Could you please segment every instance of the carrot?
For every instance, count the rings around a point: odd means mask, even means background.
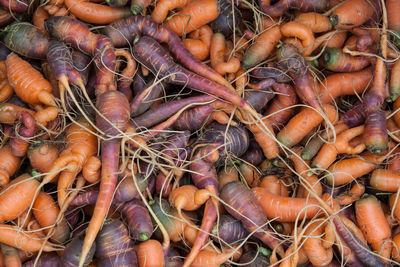
[[[286,188],[282,183],[282,181],[275,175],[269,175],[262,177],[262,178],[258,186],[267,190],[269,193],[280,196],[288,196],[288,192],[284,189],[282,188]]]
[[[46,10],[41,6],[35,10],[35,11],[32,16],[32,21],[34,26],[38,28],[42,34],[47,34],[47,33],[44,26],[44,21],[50,17]]]
[[[35,179],[31,178],[29,174],[23,174],[1,189],[0,194],[0,222],[2,222],[15,219],[23,213],[31,204],[34,198],[37,189],[40,183]]]
[[[124,95],[118,91],[110,90],[98,96],[97,101],[97,108],[102,116],[101,118],[97,113],[96,123],[100,130],[109,136],[112,136],[113,138],[109,140],[102,141],[101,145],[102,159],[101,157],[102,164],[100,188],[99,195],[97,199],[93,215],[89,224],[82,249],[82,254],[79,262],[79,266],[82,266],[87,255],[101,227],[109,209],[115,188],[118,176],[117,173],[118,172],[120,144],[121,140],[115,137],[118,136],[120,131],[125,132],[128,128],[130,115],[129,112],[129,103]]]
[[[398,16],[397,15],[397,10],[399,10],[399,2],[395,0],[387,0],[386,2],[385,0],[386,6],[387,15],[388,25],[388,29],[392,30],[398,33],[400,32],[400,20]]]
[[[177,188],[172,191],[169,195],[169,201],[171,205],[175,207],[178,211],[180,214],[182,209],[185,210],[195,210],[199,208],[200,206],[195,201],[195,195],[198,190],[195,186],[191,185],[184,185],[182,186]]]
[[[138,14],[152,3],[152,1],[148,0],[134,0],[132,1],[131,2],[130,10],[134,15],[138,15]]]
[[[219,5],[218,1],[214,0],[197,0],[189,3],[179,12],[175,14],[168,20],[167,19],[166,25],[173,31],[180,36],[187,34],[200,27],[210,22],[218,17],[219,13]]]
[[[264,212],[269,219],[274,219],[279,222],[294,222],[297,220],[301,220],[305,218],[311,218],[317,214],[321,210],[318,206],[318,202],[314,199],[298,198],[282,197],[271,193],[267,190],[260,187],[256,187],[251,190],[259,204],[263,208]]]
[[[154,21],[147,17],[137,15],[122,19],[108,25],[104,29],[104,34],[110,38],[114,46],[118,47],[122,47],[132,43],[135,38],[144,35],[150,36],[160,42],[167,43],[169,50],[174,57],[184,66],[198,74],[214,81],[229,88],[233,89],[230,84],[220,75],[211,68],[197,60],[185,47],[179,37],[172,30],[167,27],[161,27]]]
[[[7,267],[18,267],[22,266],[22,263],[20,257],[18,253],[18,250],[13,247],[10,246],[5,244],[0,244],[0,247],[3,255],[4,265]]]
[[[357,200],[363,195],[365,191],[365,187],[363,184],[359,183],[355,183],[349,191],[350,192],[343,193],[337,196],[336,199],[340,205],[344,206],[349,205],[356,201]]]
[[[60,257],[55,253],[48,253],[46,252],[41,254],[39,260],[37,261],[37,265],[40,266],[57,266],[61,264],[60,261]],[[25,262],[23,266],[26,267],[34,267],[35,263],[35,259],[34,259],[26,262]]]
[[[329,167],[327,171],[328,173],[325,178],[326,182],[330,185],[334,185],[336,186],[346,184],[360,177],[369,173],[378,167],[378,164],[383,161],[383,156],[378,156],[369,154],[365,154],[360,157],[356,157],[347,159],[343,159],[334,163]],[[357,168],[353,167],[357,166]]]
[[[258,186],[258,185],[260,181],[261,175],[257,168],[254,167],[244,162],[240,164],[239,163],[238,170],[240,175],[246,182],[248,186],[253,187]]]
[[[79,262],[79,259],[81,255],[81,251],[83,246],[83,239],[82,235],[73,238],[71,242],[67,244],[61,257],[61,265],[66,267],[70,267],[77,266]],[[88,266],[94,256],[96,247],[95,244],[90,248],[89,254],[88,252],[87,257],[85,257],[84,266]]]
[[[307,108],[303,108],[298,114],[294,116],[282,130],[277,134],[277,138],[280,142],[286,146],[291,147],[300,142],[312,129],[320,124],[324,120],[319,113],[312,109]],[[334,107],[328,104],[324,104],[323,106],[330,122],[334,123],[337,119],[337,112]],[[300,124],[302,131],[299,131]]]
[[[31,166],[36,169],[40,172],[47,172],[51,167],[54,161],[58,158],[59,154],[59,150],[58,150],[57,146],[51,144],[46,142],[40,142],[39,144],[31,146],[29,150],[28,151],[27,155],[30,161]]]
[[[346,153],[347,154],[358,154],[362,152],[366,147],[363,143],[358,145],[354,147],[349,144],[352,139],[364,133],[364,126],[359,126],[357,127],[346,130],[338,135],[335,142],[332,144],[327,143],[323,145],[321,149],[317,155],[314,159],[312,163],[313,168],[317,168],[322,170],[328,168],[335,160],[338,154]]]
[[[136,63],[132,56],[128,51],[121,49],[117,49],[116,51],[115,49],[115,53],[116,57],[121,56],[125,58],[127,62],[125,69],[120,73],[121,77],[119,78],[117,82],[117,86],[118,90],[125,94],[129,102],[132,98],[132,91],[130,87],[132,82],[133,82],[133,77],[135,73],[136,69]]]
[[[320,92],[319,98],[322,103],[332,102],[331,101],[339,96],[345,95],[362,94],[366,89],[372,78],[372,72],[370,67],[365,69],[357,72],[333,74],[324,79],[318,87]]]
[[[210,60],[211,65],[219,74],[223,75],[227,73],[236,73],[240,68],[240,60],[235,57],[230,58],[228,62],[225,63],[224,54],[225,56],[226,45],[225,36],[221,33],[215,33],[212,37],[210,47]]]
[[[359,71],[363,69],[370,64],[370,61],[367,57],[361,56],[354,57],[342,52],[341,49],[335,48],[331,48],[327,47],[324,52],[320,58],[321,65],[332,71],[337,72],[352,72]]]
[[[211,267],[218,267],[222,264],[230,259],[236,252],[233,248],[233,251],[223,252],[225,253],[217,254],[217,253],[205,250],[201,251],[196,257],[191,266],[194,267],[210,266]]]
[[[321,111],[321,107],[316,95],[316,92],[313,87],[311,79],[309,73],[309,66],[306,61],[304,57],[300,54],[294,46],[289,44],[283,44],[278,50],[277,54],[277,58],[280,63],[284,69],[288,71],[289,76],[293,79],[296,85],[298,94],[301,99],[306,103],[310,105],[317,110]]]
[[[7,68],[7,73],[8,79],[11,85],[18,96],[24,101],[32,105],[36,105],[42,103],[51,106],[56,106],[55,101],[51,93],[52,89],[51,84],[35,69],[26,61],[17,56],[15,53],[11,53],[7,58],[6,62]],[[24,73],[23,77],[18,77],[22,74],[20,73]]]
[[[34,233],[28,233],[21,231],[21,229],[15,226],[8,225],[4,224],[0,224],[0,242],[19,249],[28,251],[37,252],[42,249],[43,251],[48,252],[54,251],[56,249],[53,244],[49,242],[43,243],[38,236]]]
[[[330,19],[335,28],[340,29],[349,29],[357,27],[363,24],[373,15],[374,11],[374,7],[369,1],[365,0],[346,0],[340,5],[335,9],[330,17]]]
[[[311,28],[305,25],[298,22],[292,21],[287,23],[286,23],[281,26],[280,27],[281,34],[286,37],[295,37],[300,39],[303,47],[306,50],[302,51],[302,56],[307,56],[311,54],[313,46],[311,45],[314,43],[315,39],[312,31]]]
[[[332,247],[333,243],[331,243],[329,247],[324,247],[323,240],[320,236],[325,232],[325,238],[328,234],[324,231],[325,229],[324,223],[320,221],[315,221],[306,226],[307,228],[304,233],[305,236],[304,241],[304,250],[308,258],[314,266],[324,266],[328,264],[332,261],[333,255],[333,251]]]
[[[44,192],[40,192],[33,204],[33,213],[37,221],[47,234],[51,234],[51,238],[54,242],[61,243],[65,242],[69,237],[70,232],[69,227],[65,219],[58,221],[57,220],[60,211],[57,205],[52,197],[48,194]]]
[[[33,25],[28,23],[12,23],[9,27],[6,35],[4,41],[7,47],[11,50],[21,55],[31,58],[41,59],[45,59],[46,57],[49,41],[49,37],[40,32],[40,30]],[[30,45],[35,42],[34,46]]]
[[[390,75],[390,89],[391,99],[392,101],[396,101],[396,100],[400,94],[400,60],[397,60],[395,64],[393,66]]]
[[[214,20],[209,23],[209,27],[210,26],[214,32],[219,32],[225,35],[227,38],[231,36],[242,19],[241,11],[239,9],[236,5],[232,5],[231,1],[221,0],[219,3],[219,16]]]
[[[139,267],[155,267],[164,266],[164,258],[163,249],[160,243],[156,240],[151,239],[141,243],[137,246],[136,253],[137,253],[138,263]]]
[[[323,11],[328,8],[329,2],[328,0],[323,0],[319,1],[313,0],[281,0],[272,5],[267,4],[263,1],[258,1],[262,12],[272,17],[279,17],[283,15],[287,10],[291,9],[295,9],[307,12],[315,11],[316,12]]]
[[[292,106],[298,103],[297,95],[294,90],[290,85],[281,83],[276,83],[273,85],[274,91],[278,92],[278,95],[274,97],[271,103],[266,110],[265,115],[268,116],[273,129],[279,129],[284,126],[284,125],[290,118],[294,114],[295,110]]]
[[[370,185],[374,188],[378,190],[389,192],[397,192],[398,189],[400,185],[400,174],[396,171],[392,170],[378,169],[374,171],[373,170],[370,180]]]
[[[108,24],[112,22],[131,15],[129,9],[121,8],[116,8],[108,6],[101,5],[96,3],[89,2],[84,0],[65,0],[64,3],[65,5],[73,15],[85,22],[97,24]]]
[[[203,25],[198,29],[189,34],[189,38],[183,40],[183,43],[185,46],[190,52],[192,54],[199,60],[203,60],[207,59],[209,55],[211,42],[212,32],[211,28],[207,25]],[[197,39],[194,35],[198,35]]]
[[[96,241],[96,258],[98,258],[98,265],[103,266],[137,266],[137,257],[134,249],[134,245],[133,241],[129,237],[129,233],[127,227],[119,220],[114,220],[110,223],[106,223],[100,232]]]
[[[262,121],[263,124],[259,123],[260,122],[249,124],[248,126],[249,130],[253,133],[255,139],[262,149],[264,154],[267,159],[275,159],[280,153],[279,148],[277,142],[272,138],[276,136],[275,135],[270,121],[266,116]]]
[[[229,166],[227,166],[218,173],[218,191],[220,191],[223,187],[226,184],[233,181],[238,181],[239,179],[239,174],[235,166],[233,165]]]
[[[128,224],[128,228],[131,236],[134,240],[143,241],[148,240],[151,236],[153,232],[153,224],[149,213],[145,205],[140,200],[136,199],[132,199],[131,201],[124,203],[121,209],[121,214],[125,217]]]
[[[180,0],[176,1],[166,0],[160,0],[162,1],[158,1],[152,13],[151,12],[151,17],[156,23],[160,24],[165,21],[168,15],[168,12],[175,9],[179,9],[184,7],[190,3],[192,1],[186,0]]]
[[[365,123],[364,138],[364,142],[368,150],[374,153],[380,153],[386,149],[388,145],[388,139],[389,139],[387,130],[386,121],[386,116],[384,110],[375,110],[370,113],[367,116]]]
[[[255,140],[251,140],[249,146],[248,150],[246,151],[244,155],[241,156],[241,159],[245,162],[252,165],[257,166],[264,160],[264,156],[261,148]]]
[[[311,12],[307,13],[301,13],[295,17],[294,21],[303,24],[311,29],[313,33],[322,33],[331,30],[332,26],[329,20],[329,18],[321,14],[315,12]]]
[[[220,193],[220,197],[224,202],[224,207],[232,216],[241,221],[246,230],[250,232],[254,232],[253,235],[261,240],[272,249],[276,249],[277,253],[283,258],[284,253],[283,249],[272,234],[271,230],[266,229],[265,225],[267,225],[268,220],[263,212],[262,207],[258,203],[251,191],[245,187],[241,182],[230,182],[223,187]]]
[[[373,195],[368,195],[359,200],[355,204],[355,210],[356,214],[357,222],[363,232],[365,237],[372,247],[372,249],[382,257],[382,260],[387,261],[390,257],[392,248],[391,237],[391,230],[388,224],[383,212],[379,201]]]
[[[261,247],[257,250],[247,250],[249,251],[243,253],[239,260],[239,263],[244,264],[244,266],[252,267],[259,266],[269,266],[270,264],[269,255],[269,251],[262,247]]]
[[[100,172],[101,162],[99,158],[94,156],[92,156],[88,158],[87,161],[83,167],[82,172],[83,177],[84,177],[87,182],[92,183],[97,182],[100,178]]]
[[[212,235],[213,233],[212,239],[222,245],[227,244],[231,245],[244,240],[248,236],[248,232],[243,226],[240,220],[236,219],[229,215],[220,215],[219,222],[215,224],[212,230]]]
[[[225,87],[189,71],[181,66],[176,64],[161,45],[153,39],[145,36],[140,39],[133,48],[136,58],[145,64],[145,66],[153,71],[153,73],[158,73],[159,77],[164,77],[168,76],[167,80],[171,83],[180,85],[184,85],[196,90],[214,95],[222,98],[247,110],[251,109],[246,100],[243,99]],[[169,75],[173,73],[175,74],[173,76]]]
[[[247,49],[243,58],[242,63],[243,68],[247,69],[252,67],[265,60],[271,53],[275,47],[278,43],[282,36],[279,26],[273,26],[267,29],[259,35],[256,38],[251,46]]]
[[[9,183],[10,178],[18,169],[21,162],[21,158],[14,156],[11,150],[11,147],[7,145],[7,146],[2,147],[0,150],[0,158],[2,159],[0,162],[0,185],[3,186]]]

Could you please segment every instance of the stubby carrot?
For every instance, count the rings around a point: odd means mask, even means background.
[[[335,9],[330,17],[330,19],[334,26],[338,29],[349,29],[357,27],[363,24],[373,15],[374,11],[374,7],[370,1],[364,0],[346,0],[340,5]]]

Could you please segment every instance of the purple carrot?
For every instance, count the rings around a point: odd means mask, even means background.
[[[208,104],[198,106],[184,111],[174,123],[172,127],[177,130],[190,130],[192,131],[201,128],[214,110],[213,106],[213,102]]]
[[[122,19],[114,22],[106,26],[103,31],[105,35],[109,37],[115,47],[125,47],[129,45],[137,38],[141,36],[149,36],[161,43],[167,43],[169,50],[176,59],[181,64],[199,75],[203,76],[229,87],[230,85],[225,79],[214,70],[195,58],[187,49],[183,44],[179,36],[175,34],[172,30],[164,26],[160,26],[154,21],[150,17],[137,15]]]
[[[365,122],[366,116],[363,105],[361,102],[357,102],[351,109],[344,113],[341,117],[341,121],[345,124],[350,128],[356,127],[361,125]]]
[[[164,256],[164,266],[167,267],[182,267],[183,263],[182,258],[176,250],[177,249],[171,248],[170,248],[167,255]]]
[[[0,60],[2,61],[6,60],[7,57],[11,52],[3,42],[1,42],[0,45]]]
[[[207,95],[196,96],[177,100],[170,102],[164,103],[155,107],[150,108],[147,112],[133,119],[133,124],[137,127],[144,127],[148,128],[168,118],[183,108],[191,104],[196,103],[202,103],[211,101],[215,99],[213,96]]]
[[[259,1],[259,5],[262,12],[269,16],[274,17],[279,17],[283,15],[287,10],[292,9],[299,10],[305,12],[320,12],[324,11],[328,8],[329,4],[329,0],[281,0],[276,3],[271,5],[266,5],[263,1]]]
[[[231,245],[244,240],[249,234],[240,221],[240,220],[236,219],[229,215],[221,215],[219,221],[219,225],[215,224],[212,231],[213,236],[212,237],[213,240],[223,245],[227,244]]]
[[[78,266],[80,255],[81,257],[81,253],[83,242],[83,236],[78,236],[73,239],[65,248],[61,257],[61,263],[63,267],[74,267]],[[90,250],[85,259],[85,266],[89,265],[95,253],[96,248],[96,244],[95,243],[91,246]]]
[[[333,219],[332,219],[338,233],[346,243],[351,249],[358,258],[353,260],[355,261],[350,263],[352,266],[359,266],[380,267],[385,267],[390,266],[384,263],[384,262],[371,252],[369,248],[356,236],[345,226],[337,216],[333,216]],[[357,263],[357,260],[362,263],[361,265]]]
[[[269,89],[269,86],[264,89],[264,88],[260,90],[251,90],[245,91],[244,96],[244,97],[249,103],[257,112],[261,111],[274,96],[274,94],[270,88]],[[274,79],[273,81],[272,79],[273,83],[275,83]]]
[[[55,253],[54,253],[45,252],[41,254],[36,266],[56,267],[59,267],[61,263],[60,261],[60,257]],[[24,263],[22,266],[25,267],[34,267],[35,259],[33,259],[29,261]]]
[[[386,118],[385,111],[378,109],[380,110],[373,111],[368,115],[366,121],[365,120],[364,139],[365,144],[367,147],[367,149],[373,153],[381,153],[387,148],[388,144],[388,138],[389,140],[388,133],[386,123]]]
[[[0,4],[6,9],[9,10],[14,13],[22,13],[26,11],[27,11],[28,7],[29,7],[30,1],[26,0],[0,0]]]
[[[25,22],[24,23],[18,22],[20,23],[14,23],[8,26],[7,27],[7,34],[5,35],[4,42],[7,47],[11,50],[19,54],[29,58],[38,59],[46,59],[47,52],[49,43],[49,37],[43,34],[33,25]]]
[[[140,93],[147,87],[147,83],[145,78],[144,78],[142,73],[141,68],[138,68],[133,78],[133,92],[134,96],[138,95]]]
[[[72,58],[72,59],[75,70],[78,71],[82,80],[84,85],[86,85],[88,81],[89,75],[91,68],[91,58],[80,51],[75,50],[71,52]]]
[[[255,166],[258,166],[265,158],[262,150],[258,143],[254,140],[250,140],[249,147],[247,151],[241,157],[241,159]]]
[[[265,66],[256,68],[251,71],[251,77],[253,77],[260,80],[267,79],[272,79],[280,83],[286,83],[291,81],[291,79],[289,75],[287,75],[286,71],[280,70],[278,64],[274,63],[269,63]]]
[[[96,257],[98,260],[98,266],[105,267],[111,267],[115,266],[126,267],[133,267],[138,266],[137,258],[136,253],[134,249],[134,242],[130,239],[128,230],[124,224],[119,220],[114,220],[110,223],[106,223],[100,232],[97,238],[96,243]]]
[[[122,215],[124,216],[127,221],[128,226],[131,237],[135,240],[142,241],[146,241],[151,237],[153,230],[153,226],[151,218],[149,213],[146,207],[142,202],[142,200],[134,199],[128,202],[127,202],[122,206],[121,211]]]
[[[268,251],[264,248],[260,247],[258,251],[254,250],[250,250],[246,252],[241,256],[239,260],[240,266],[247,267],[258,267],[269,266],[270,264],[269,258],[267,257],[268,253],[267,254]]]
[[[149,109],[155,100],[160,97],[161,94],[164,89],[164,83],[162,82],[155,82],[153,79],[140,93],[135,96],[131,102],[130,106],[131,114],[132,118],[140,115]],[[147,90],[149,89],[150,91]]]
[[[220,9],[219,15],[216,19],[209,23],[209,24],[213,31],[215,33],[219,32],[225,35],[226,38],[230,38],[235,29],[239,24],[241,20],[241,14],[240,10],[235,6],[237,5],[232,5],[232,1],[220,0],[219,3],[219,11]]]
[[[244,109],[251,109],[247,101],[237,95],[226,87],[190,71],[174,62],[172,58],[166,50],[153,38],[145,36],[138,41],[133,48],[133,53],[137,59],[155,74],[156,74],[161,78],[166,77],[166,81],[170,83],[185,86],[192,89],[219,97]]]
[[[245,229],[251,232],[255,232],[252,234],[272,249],[276,249],[279,256],[284,257],[284,251],[278,240],[268,228],[268,220],[260,205],[259,205],[251,191],[244,185],[241,182],[235,181],[227,184],[223,187],[220,193],[220,197],[224,202],[224,206],[229,214],[241,221]]]

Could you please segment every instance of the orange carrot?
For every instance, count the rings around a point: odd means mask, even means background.
[[[400,60],[397,60],[395,64],[393,66],[391,70],[390,79],[390,89],[391,97],[392,101],[396,101],[396,100],[400,94]]]
[[[183,43],[194,56],[200,60],[204,60],[208,58],[210,50],[212,36],[213,34],[211,27],[207,25],[203,25],[198,29],[194,31],[189,34],[189,38],[183,40]]]
[[[325,177],[326,182],[330,185],[336,186],[345,184],[349,183],[358,178],[369,173],[378,167],[378,166],[383,160],[385,156],[378,156],[370,154],[365,154],[360,157],[356,157],[347,159],[343,159],[334,163],[328,168],[327,173]]]
[[[332,101],[337,97],[347,95],[362,94],[366,90],[368,85],[372,79],[372,73],[371,68],[367,68],[361,71],[348,73],[341,73],[333,74],[324,79],[318,87],[320,92],[319,98],[322,103],[328,103]]]
[[[238,168],[240,176],[243,177],[246,182],[248,186],[253,187],[258,186],[259,182],[260,182],[261,174],[257,169],[251,165],[244,162],[240,164]]]
[[[378,169],[373,171],[370,180],[370,185],[374,188],[378,190],[389,192],[397,192],[398,189],[400,185],[400,174],[398,171],[392,170]]]
[[[398,15],[398,10],[400,9],[400,5],[399,1],[393,0],[386,0],[385,3],[386,3],[386,7],[388,24],[388,28],[394,31],[398,34],[399,34],[400,30],[400,18]]]
[[[38,181],[27,174],[23,174],[1,189],[0,194],[0,222],[2,222],[15,219],[23,213],[31,204],[34,198],[37,189],[39,185]]]
[[[221,170],[218,174],[218,190],[220,191],[224,185],[230,182],[239,180],[239,174],[235,166],[233,165],[229,166],[227,166]]]
[[[10,178],[17,170],[21,162],[20,158],[14,156],[9,145],[5,146],[0,149],[0,159],[1,157],[0,164],[0,186],[3,186],[9,183]]]
[[[195,203],[195,195],[198,190],[195,186],[191,185],[185,185],[172,190],[169,196],[169,201],[172,206],[174,206],[180,213],[180,210],[187,210],[189,211],[198,209],[201,206]]]
[[[304,233],[305,236],[304,241],[304,250],[308,258],[314,266],[323,266],[328,264],[332,261],[333,255],[333,250],[332,248],[333,242],[329,245],[325,247],[324,244],[324,240],[320,237],[325,231],[325,239],[328,234],[325,230],[326,228],[323,222],[319,221],[315,221],[308,225]]]
[[[307,56],[310,55],[313,49],[313,44],[315,40],[313,33],[310,27],[307,26],[298,22],[292,21],[282,25],[280,28],[281,34],[286,37],[294,37],[298,38],[302,41],[302,45],[304,49],[305,50],[301,51],[303,56]]]
[[[162,245],[156,240],[150,239],[139,244],[137,247],[136,251],[138,259],[138,263],[139,267],[157,267],[164,266],[164,257]]]
[[[267,175],[269,176],[264,176],[261,180],[258,186],[265,189],[272,194],[279,195],[285,197],[289,196],[288,190],[281,180],[275,175]]]
[[[36,252],[42,249],[46,252],[50,252],[55,250],[54,245],[49,242],[43,243],[38,236],[34,233],[24,232],[18,227],[4,224],[0,224],[0,242],[8,245],[22,250]]]
[[[0,83],[0,102],[4,102],[5,101],[12,96],[13,92],[14,92],[9,83],[7,79],[8,78],[3,78],[3,79]],[[0,61],[3,62],[5,61]]]
[[[130,10],[126,8],[115,8],[110,6],[102,5],[84,0],[64,0],[65,5],[74,16],[85,22],[97,24],[108,24],[114,21],[121,19],[130,15]]]
[[[101,162],[99,158],[95,156],[90,156],[92,157],[89,157],[82,170],[82,174],[86,181],[90,183],[94,183],[98,181],[100,178],[100,172]]]
[[[396,235],[392,238],[393,246],[392,251],[392,255],[391,253],[393,260],[397,261],[395,262],[400,262],[400,233]]]
[[[355,183],[349,191],[350,192],[346,192],[339,195],[335,198],[338,202],[340,205],[345,206],[349,205],[356,201],[357,200],[363,195],[365,191],[365,187],[364,185],[359,183]]]
[[[3,255],[3,258],[5,267],[21,267],[22,265],[22,263],[17,249],[8,245],[4,244],[0,244],[1,251]]]
[[[51,239],[58,243],[62,243],[66,241],[69,237],[70,232],[69,227],[65,219],[60,220],[62,221],[57,221],[57,218],[60,212],[59,208],[52,197],[48,194],[44,192],[40,192],[33,205],[33,213],[40,226],[42,227],[47,234],[51,233]]]
[[[59,155],[59,151],[57,147],[56,146],[49,143],[41,143],[37,146],[31,146],[31,147],[28,151],[27,155],[30,161],[31,166],[40,172],[48,172]]]
[[[167,18],[168,14],[168,12],[174,9],[178,9],[184,7],[192,1],[188,0],[179,0],[175,1],[167,0],[159,0],[161,1],[157,1],[157,3],[151,15],[151,18],[156,22],[160,24]]]
[[[353,128],[349,129],[341,133],[336,137],[336,141],[332,144],[328,143],[324,144],[319,152],[312,162],[312,168],[318,168],[322,170],[327,169],[335,160],[338,154],[346,153],[347,154],[358,154],[362,152],[366,147],[364,143],[362,143],[354,147],[349,144],[352,139],[363,134],[364,130],[364,126],[360,126]]]
[[[44,8],[43,6],[39,6],[35,11],[32,16],[32,21],[34,26],[35,26],[39,29],[41,33],[46,34],[47,34],[47,32],[44,26],[44,21],[48,18],[50,17],[48,13]]]
[[[280,153],[279,148],[277,143],[273,138],[275,135],[274,131],[268,118],[266,116],[262,121],[263,124],[260,122],[249,124],[248,128],[253,134],[255,139],[262,149],[264,154],[265,155],[267,159],[272,159],[276,158],[279,154]]]
[[[187,34],[210,22],[218,17],[219,13],[219,3],[215,0],[197,0],[187,4],[181,11],[175,14],[168,20],[167,19],[166,25],[173,31],[180,36]]]
[[[307,26],[315,33],[320,33],[328,31],[332,28],[332,26],[329,20],[329,18],[321,14],[314,12],[311,12],[307,13],[302,13],[297,16],[293,21],[298,22]]]
[[[338,29],[349,29],[357,27],[363,24],[373,15],[374,11],[374,6],[370,1],[366,0],[347,0],[335,9],[330,17],[332,24]]]
[[[278,43],[282,36],[279,26],[273,26],[262,33],[258,36],[256,38],[251,46],[247,50],[242,61],[242,66],[247,69],[256,65],[266,59],[271,53],[275,47]]]
[[[323,121],[323,117],[317,112],[313,109],[307,108],[303,108],[298,114],[294,116],[282,130],[277,134],[277,138],[280,142],[286,146],[291,147],[298,143],[315,127],[319,125]],[[336,122],[338,116],[337,111],[334,107],[328,104],[323,105],[329,121],[332,123]]]
[[[377,253],[382,256],[382,260],[387,261],[390,257],[392,248],[391,237],[391,230],[386,219],[379,201],[375,196],[370,195],[358,200],[355,204],[355,210],[357,222],[363,232],[366,239],[369,244],[371,244],[373,250]]]
[[[26,61],[22,59],[14,53],[8,55],[6,61],[7,71],[7,75],[8,79],[16,94],[25,102],[32,105],[36,105],[42,103],[51,106],[56,106],[55,101],[51,93],[52,91],[52,87],[50,83],[44,78],[40,72],[35,69]]]
[[[230,259],[236,252],[235,250],[228,251],[224,253],[218,254],[215,252],[210,251],[206,250],[201,250],[191,265],[191,267],[201,267],[205,266],[212,267],[218,267],[222,264]]]
[[[294,222],[297,220],[301,220],[304,218],[311,218],[317,214],[320,210],[318,203],[315,199],[283,197],[271,193],[267,190],[260,187],[256,187],[251,190],[267,216],[270,219],[275,219],[279,222]]]

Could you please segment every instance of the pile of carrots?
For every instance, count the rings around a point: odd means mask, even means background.
[[[177,267],[260,266],[397,266],[400,262],[400,0],[279,0],[275,1],[183,0],[0,0],[0,211],[0,267],[33,266],[99,266]]]

